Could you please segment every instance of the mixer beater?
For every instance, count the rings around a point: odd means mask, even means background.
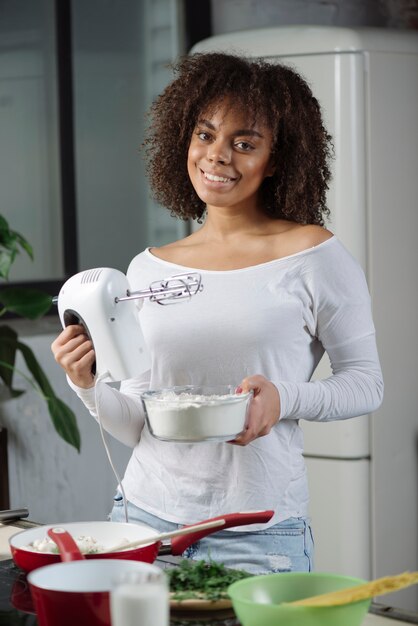
[[[160,281],[155,281],[150,284],[149,288],[132,292],[127,289],[127,296],[116,298],[116,302],[120,302],[130,300],[141,298],[149,298],[151,302],[155,302],[161,305],[175,304],[178,300],[189,299],[194,295],[203,290],[203,286],[201,280],[201,275],[195,271],[191,273],[185,273],[174,275]]]

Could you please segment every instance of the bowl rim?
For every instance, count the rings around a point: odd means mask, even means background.
[[[178,397],[183,393],[191,393],[194,389],[213,390],[213,394],[205,393],[198,393],[195,395],[207,396],[207,398],[193,401],[193,404],[204,405],[216,405],[224,403],[228,403],[239,402],[247,400],[253,396],[253,389],[246,392],[237,393],[236,391],[228,393],[227,389],[232,390],[237,390],[237,385],[185,385],[181,386],[164,387],[156,389],[151,389],[141,393],[141,397],[144,402],[150,401],[158,403],[167,403],[176,398],[170,399],[158,397],[158,395],[167,392],[174,392]],[[218,403],[213,396],[220,396]],[[225,393],[219,393],[220,389],[225,389]],[[218,389],[218,393],[214,392]]]
[[[252,584],[254,577],[258,580],[263,579],[268,579],[280,577],[287,577],[304,578],[308,577],[323,578],[330,578],[342,580],[356,584],[368,583],[368,580],[362,578],[340,574],[336,574],[328,572],[276,572],[276,573],[257,575],[242,579],[233,583],[228,587],[227,592],[232,601],[236,600],[244,605],[269,606],[281,606],[281,604],[274,605],[258,602],[245,598],[237,597],[234,593],[239,588]],[[337,606],[329,607],[321,607],[317,606],[313,607],[303,606],[286,606],[286,610],[303,611],[315,609],[317,610],[327,608],[338,608]],[[372,598],[368,599],[360,600],[351,604],[366,603],[371,604]]]

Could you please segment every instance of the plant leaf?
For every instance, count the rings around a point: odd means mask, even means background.
[[[48,409],[57,433],[68,443],[76,448],[78,452],[80,452],[81,442],[79,431],[77,425],[75,416],[71,409],[61,400],[58,397],[54,396],[47,399]]]
[[[5,216],[0,215],[0,238],[2,235],[4,230],[9,230],[8,222],[7,221],[4,217]]]
[[[13,234],[16,240],[16,241],[19,245],[28,255],[33,261],[33,257],[34,259],[33,249],[31,245],[24,237],[15,231],[12,231]]]
[[[56,396],[48,379],[29,346],[19,341],[17,333],[8,326],[1,326],[0,331],[0,376],[13,397],[19,395],[24,391],[12,389],[12,383],[15,366],[16,350],[20,351],[35,382],[21,373],[38,391],[36,384],[38,385],[46,402],[51,419],[58,434],[67,442],[80,452],[80,436],[75,415],[68,406]],[[0,301],[3,309],[32,320],[40,318],[50,309],[52,302],[52,297],[45,293],[35,289],[16,287],[2,287],[0,291]],[[33,249],[27,240],[19,233],[10,229],[7,220],[0,214],[0,277],[7,279],[11,266],[15,259],[17,253],[22,249],[33,259]]]
[[[47,377],[36,358],[31,348],[19,341],[17,341],[17,348],[21,353],[28,369],[39,386],[44,396],[48,398],[55,395]]]
[[[0,276],[5,279],[8,279],[10,268],[14,261],[16,255],[16,251],[12,250],[8,250],[4,249],[5,250],[0,250]]]
[[[5,279],[8,279],[10,268],[14,261],[16,256],[19,252],[19,247],[27,253],[29,257],[33,260],[33,251],[32,247],[26,239],[19,233],[9,228],[8,221],[0,214],[0,276]]]
[[[18,246],[19,246],[26,251],[31,258],[33,258],[33,251],[32,247],[26,239],[26,238],[16,231],[10,229],[9,225],[7,221],[4,216],[0,215],[0,246],[5,247],[9,249],[15,249],[17,252]]]
[[[5,385],[9,390],[11,398],[15,398],[23,394],[25,390],[13,389],[13,378],[17,344],[17,334],[10,326],[0,326],[0,377],[3,381]]]
[[[58,434],[67,442],[80,452],[80,436],[75,415],[68,406],[56,396],[48,379],[29,346],[19,341],[17,333],[11,328],[3,325],[0,329],[0,376],[13,397],[25,392],[11,388],[15,369],[16,350],[20,351],[25,361],[26,365],[34,380],[21,373],[38,392],[37,383],[46,402],[51,419]],[[3,310],[0,315],[6,310],[32,320],[40,318],[50,309],[52,302],[52,297],[45,293],[35,289],[16,287],[2,287],[0,291],[0,301]],[[11,266],[15,259],[17,253],[22,249],[33,259],[33,249],[27,240],[19,233],[10,229],[7,220],[0,214],[0,277],[7,280]]]
[[[14,367],[17,347],[17,332],[8,326],[0,326],[0,360],[11,365],[12,368]],[[10,389],[12,388],[13,370],[1,365],[0,366],[0,376],[6,386]]]
[[[50,415],[55,428],[58,434],[68,443],[80,451],[80,436],[74,413],[56,396],[51,386],[47,377],[38,362],[32,350],[25,344],[17,341],[17,348],[21,353],[29,370],[43,393],[47,402]]]
[[[36,289],[16,287],[5,287],[0,290],[0,303],[9,311],[17,314],[23,317],[33,320],[40,318],[49,310],[52,304],[52,297],[44,292]]]

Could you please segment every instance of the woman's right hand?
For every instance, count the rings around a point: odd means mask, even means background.
[[[79,387],[84,388],[90,388],[94,386],[94,376],[92,372],[92,368],[95,361],[95,354],[92,343],[86,333],[83,325],[69,325],[60,334],[51,345],[51,349],[57,362],[64,370],[74,384]]]

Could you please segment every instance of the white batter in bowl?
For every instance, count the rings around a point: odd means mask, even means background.
[[[141,396],[145,411],[148,426],[153,436],[161,440],[177,442],[190,442],[225,441],[232,440],[245,429],[249,405],[252,397],[252,392],[244,393],[236,393],[236,387],[231,385],[223,385],[214,387],[194,386],[174,387],[144,392]]]

